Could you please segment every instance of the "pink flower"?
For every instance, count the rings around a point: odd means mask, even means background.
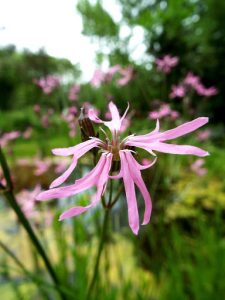
[[[149,116],[149,118],[154,120],[162,118],[161,117],[161,116],[160,112],[156,111],[151,111],[153,112],[150,112],[148,116]]]
[[[186,92],[186,90],[184,86],[182,85],[176,85],[178,86],[173,85],[172,88],[170,95],[170,98],[174,98],[178,97],[179,98],[183,98],[185,96]]]
[[[109,68],[105,74],[105,81],[111,81],[114,75],[115,74],[120,71],[122,70],[120,69],[122,69],[120,65],[117,64],[117,65],[112,66]]]
[[[122,121],[120,131],[121,133],[126,131],[127,127],[128,128],[130,124],[130,117],[126,116]],[[105,117],[108,121],[111,117],[111,112],[109,111],[108,110],[105,114]]]
[[[28,127],[23,133],[23,137],[26,139],[30,138],[32,134],[33,130],[32,127]]]
[[[120,74],[123,76],[121,78],[117,80],[117,84],[120,86],[124,86],[128,84],[128,82],[132,79],[133,75],[133,68],[131,66],[127,66],[129,67],[120,70]]]
[[[105,74],[101,69],[97,69],[97,71],[96,69],[91,80],[91,85],[94,87],[98,87],[100,86],[103,81],[104,83],[105,78]]]
[[[0,144],[3,148],[4,147],[11,141],[17,139],[20,135],[21,137],[21,133],[18,131],[13,131],[5,133],[0,137]]]
[[[1,170],[0,171],[0,186],[4,187],[8,184],[7,183]]]
[[[37,216],[39,212],[34,210],[35,206],[35,197],[40,193],[41,189],[42,188],[38,185],[36,185],[33,191],[26,190],[22,190],[20,193],[18,193],[16,198],[23,212],[27,218],[32,218]]]
[[[77,99],[78,94],[80,90],[80,86],[75,84],[70,88],[68,96],[68,99],[71,101],[76,101]]]
[[[122,140],[120,138],[121,127],[126,115],[128,108],[121,118],[115,103],[109,102],[109,110],[111,114],[111,120],[107,121],[102,120],[95,114],[94,110],[90,109],[88,114],[90,119],[96,123],[103,124],[111,131],[112,137],[110,141],[108,137],[104,140],[94,137],[90,137],[90,139],[73,147],[57,149],[52,150],[54,154],[64,156],[73,155],[72,162],[68,169],[59,177],[55,179],[48,190],[39,194],[37,200],[47,200],[57,198],[63,198],[73,196],[90,188],[96,185],[97,191],[90,204],[84,207],[74,207],[65,212],[60,216],[60,220],[74,216],[86,211],[97,204],[105,190],[109,180],[123,179],[127,201],[128,211],[128,218],[130,227],[136,235],[139,229],[139,218],[135,188],[135,184],[140,191],[144,199],[145,205],[144,215],[142,225],[147,224],[150,219],[152,207],[151,199],[141,175],[141,170],[151,167],[156,161],[156,154],[152,151],[175,154],[188,154],[203,157],[209,153],[195,146],[170,144],[166,142],[194,131],[208,122],[208,118],[201,117],[170,130],[160,133],[158,120],[155,130],[145,135],[131,135]],[[77,180],[71,185],[61,187],[57,187],[66,181],[75,168],[77,164],[78,159],[93,148],[99,148],[101,155],[99,160],[95,167],[87,174],[83,177]],[[142,165],[137,162],[130,147],[142,148],[154,156],[154,160],[146,165]],[[120,160],[120,170],[117,175],[111,175],[110,173],[113,162]]]
[[[178,57],[174,57],[170,55],[166,55],[160,59],[158,57],[155,61],[155,62],[157,66],[157,70],[160,71],[161,71],[166,74],[170,73],[172,69],[173,68],[178,64],[179,60],[179,58]]]
[[[33,111],[37,114],[39,114],[41,110],[41,109],[40,105],[36,104],[33,106]]]
[[[54,89],[58,87],[60,84],[60,79],[57,77],[52,75],[48,75],[48,76],[40,78],[41,79],[34,79],[33,81],[37,86],[41,88],[44,94],[48,94],[52,93]]]
[[[35,162],[35,168],[36,166],[34,173],[37,176],[41,176],[43,174],[48,170],[50,166],[50,162],[48,161],[43,161],[38,158],[37,158]]]
[[[172,120],[176,120],[179,116],[180,115],[178,111],[173,111],[175,110],[171,111],[170,116]]]
[[[209,139],[209,138],[211,135],[211,130],[209,129],[205,129],[205,130],[198,132],[197,137],[197,138],[199,141],[203,141]]]
[[[98,116],[100,114],[99,110],[95,108],[92,104],[88,102],[84,102],[83,105],[84,110],[87,111],[91,110],[95,113],[94,114]]]
[[[197,159],[191,166],[191,170],[196,173],[196,174],[200,176],[204,176],[207,172],[207,169],[205,168],[203,168],[204,163],[205,163],[203,159]]]
[[[199,83],[201,84],[198,84],[195,88],[196,92],[201,96],[210,97],[215,95],[219,92],[218,91],[215,87],[205,88],[203,84]]]
[[[191,72],[189,72],[186,76],[183,81],[183,83],[189,86],[190,86],[195,89],[197,85],[198,86],[200,83],[200,77],[199,77],[195,75]]]
[[[169,117],[173,120],[176,120],[180,114],[176,111],[171,110],[170,105],[166,103],[164,103],[160,106],[159,111],[153,111],[149,113],[149,118],[154,120],[163,118],[164,117]]]
[[[152,160],[145,158],[143,159],[142,159],[141,163],[143,164],[141,165],[147,166],[145,165],[150,165],[152,162]]]
[[[16,160],[16,164],[20,166],[27,166],[31,163],[30,162],[28,159],[24,158],[25,159],[18,159]]]
[[[50,115],[47,114],[43,115],[41,119],[41,123],[44,128],[48,128],[50,124],[49,123],[49,116]]]
[[[61,161],[57,164],[55,168],[55,172],[58,174],[62,173],[68,165],[68,162],[66,161],[62,161],[64,160]]]

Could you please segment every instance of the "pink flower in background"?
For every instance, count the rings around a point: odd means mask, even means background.
[[[170,96],[170,98],[183,98],[185,96],[186,92],[186,90],[184,86],[182,85],[172,85]]]
[[[149,159],[145,158],[144,159],[143,158],[141,162],[142,164],[142,165],[146,166],[151,164],[153,161]]]
[[[191,72],[189,72],[186,76],[183,81],[184,84],[190,86],[195,89],[197,85],[198,86],[200,83],[200,77],[195,75]]]
[[[178,111],[173,110],[170,112],[170,116],[172,120],[176,120],[180,115]]]
[[[35,169],[34,173],[36,176],[40,176],[46,172],[49,168],[51,164],[50,162],[46,160],[47,161],[40,160],[38,157],[35,161]]]
[[[57,198],[63,198],[73,196],[90,188],[95,186],[97,191],[89,205],[83,207],[79,206],[74,207],[66,211],[60,216],[60,220],[75,216],[86,211],[100,202],[101,196],[105,191],[108,181],[122,178],[124,184],[128,209],[128,219],[130,227],[136,235],[139,230],[139,216],[135,188],[135,184],[142,194],[145,204],[145,210],[142,225],[147,224],[150,219],[152,207],[151,199],[141,175],[141,170],[151,167],[156,161],[156,154],[152,151],[174,154],[188,154],[203,157],[209,154],[200,148],[194,146],[170,144],[166,142],[194,131],[208,122],[208,118],[202,117],[196,119],[190,122],[185,123],[173,129],[164,132],[160,132],[159,121],[157,121],[156,127],[152,132],[142,135],[131,135],[122,140],[120,136],[122,124],[129,107],[121,117],[115,103],[109,102],[109,110],[111,114],[111,120],[105,121],[101,119],[96,115],[94,110],[90,109],[88,113],[89,118],[96,123],[105,125],[111,131],[111,141],[107,138],[104,140],[94,137],[90,137],[90,139],[73,147],[54,149],[53,154],[64,156],[72,156],[72,162],[68,169],[60,176],[53,181],[48,190],[39,194],[37,199],[42,201]],[[74,184],[61,187],[57,187],[64,183],[74,170],[77,164],[78,159],[94,148],[99,148],[100,158],[98,162],[94,168],[82,178],[76,180]],[[139,164],[134,155],[134,151],[130,147],[142,148],[154,156],[154,160],[150,164],[144,165]],[[120,160],[120,170],[115,176],[110,173],[113,162]]]
[[[170,115],[171,111],[170,105],[168,104],[162,104],[160,108],[160,112],[159,110],[161,117],[164,117]]]
[[[70,132],[69,130],[69,135],[71,138],[75,137],[77,132],[76,130],[76,126],[74,123],[74,126],[71,122],[69,125]]]
[[[203,159],[197,159],[191,166],[191,170],[196,173],[196,174],[200,176],[204,176],[207,172],[207,169],[205,168],[203,168],[203,166],[205,162]]]
[[[4,147],[8,145],[7,144],[11,141],[16,139],[21,136],[21,133],[18,131],[13,131],[5,133],[0,137],[0,146]]]
[[[201,96],[210,97],[215,95],[219,92],[218,91],[215,87],[206,88],[201,84],[200,84],[196,86],[195,89],[197,93]]]
[[[91,80],[91,82],[90,82],[93,87],[98,87],[100,86],[103,81],[104,83],[105,78],[105,74],[101,69],[97,69],[97,71],[96,69]]]
[[[60,84],[60,80],[57,76],[49,75],[48,76],[40,78],[41,79],[34,79],[33,82],[42,90],[44,94],[51,94]]]
[[[70,89],[69,91],[68,98],[70,101],[76,101],[80,90],[80,85],[74,84]]]
[[[33,111],[37,114],[39,114],[41,110],[41,109],[40,105],[36,104],[33,106]]]
[[[23,212],[28,219],[31,218],[38,216],[38,211],[35,211],[35,204],[36,200],[35,199],[37,195],[41,192],[41,188],[40,185],[36,185],[33,191],[26,190],[22,190],[21,192],[17,194],[16,198]]]
[[[157,66],[157,70],[160,71],[161,71],[166,74],[170,73],[172,69],[173,68],[178,64],[179,60],[179,58],[175,56],[174,57],[170,55],[166,55],[160,59],[158,57],[155,61],[155,62]]]
[[[41,119],[41,123],[44,128],[48,128],[50,124],[49,120],[49,116],[50,115],[46,114],[42,116]]]
[[[149,116],[149,118],[154,120],[162,118],[161,117],[160,112],[156,111],[151,111],[148,116]]]
[[[28,159],[22,158],[24,159],[18,159],[16,160],[16,164],[20,166],[27,166],[31,163],[30,162]]]
[[[32,134],[33,130],[32,127],[28,127],[23,133],[23,137],[26,139],[30,138]]]
[[[210,129],[206,129],[197,133],[197,138],[199,141],[203,141],[209,139],[209,138],[211,135],[211,131]]]
[[[84,102],[83,105],[84,110],[87,111],[91,110],[92,111],[93,111],[98,117],[100,113],[98,109],[95,108],[97,107],[94,107],[91,103],[87,102]]]
[[[4,187],[8,184],[7,183],[1,170],[0,168],[0,186]]]
[[[163,117],[169,116],[171,112],[171,109],[169,104],[164,103],[160,106],[159,111],[153,111],[149,113],[149,118],[152,119],[161,119]]]
[[[124,86],[128,84],[129,82],[133,77],[133,68],[131,66],[127,66],[129,67],[120,70],[120,73],[122,77],[121,78],[117,80],[117,84],[120,86]]]
[[[169,117],[173,120],[176,120],[178,118],[179,114],[177,111],[171,110],[171,108],[169,104],[165,103],[162,103],[158,111],[151,111],[148,116],[149,116],[149,118],[154,120],[163,118],[164,117]]]
[[[107,71],[105,75],[105,81],[111,81],[113,77],[116,73],[120,72],[122,68],[121,67],[121,66],[117,64],[118,65],[111,66]]]
[[[55,167],[55,172],[58,174],[62,173],[66,168],[68,165],[68,161],[66,161],[68,160],[64,161],[63,160],[59,162]]]
[[[200,96],[210,97],[215,95],[219,92],[218,91],[215,87],[211,87],[207,88],[201,83],[201,81],[200,77],[195,75],[191,72],[189,72],[186,76],[183,81],[183,83],[185,86],[189,86],[193,88]]]
[[[122,122],[121,125],[120,132],[123,133],[124,132],[129,128],[130,124],[131,123],[129,118],[125,117]]]

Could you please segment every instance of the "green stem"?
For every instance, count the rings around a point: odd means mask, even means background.
[[[118,200],[120,196],[122,191],[123,191],[123,184],[121,184],[119,188],[117,193],[114,198],[113,201],[110,202],[110,206],[108,207],[112,208]]]
[[[95,263],[94,270],[90,284],[88,290],[86,299],[89,300],[93,289],[97,280],[99,271],[99,267],[101,256],[105,243],[107,235],[108,225],[109,220],[110,210],[117,201],[123,189],[123,185],[121,185],[114,199],[112,199],[113,193],[113,180],[110,181],[109,196],[108,203],[106,204],[105,202],[105,198],[103,198],[103,206],[105,210],[102,230],[100,239],[98,249],[97,255]]]
[[[13,193],[13,187],[9,169],[4,155],[0,146],[0,161],[7,184],[5,191],[4,189],[4,194],[9,204],[15,212],[20,222],[21,223],[28,234],[33,244],[42,258],[45,264],[47,270],[52,279],[55,284],[58,291],[59,292],[62,299],[65,300],[66,298],[62,292],[58,289],[59,281],[59,280],[46,254],[42,246],[28,221],[24,215],[20,207],[17,202]]]
[[[103,225],[101,236],[98,249],[94,270],[90,284],[88,290],[86,299],[88,300],[90,299],[90,295],[93,289],[97,279],[99,271],[99,265],[101,256],[105,241],[106,237],[107,229],[108,225],[109,217],[110,210],[106,208],[105,211]]]

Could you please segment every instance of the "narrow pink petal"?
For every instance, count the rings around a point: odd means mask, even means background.
[[[64,148],[57,148],[52,150],[52,153],[56,155],[63,156],[76,155],[80,157],[85,153],[94,147],[97,147],[101,141],[98,139],[91,139],[89,140],[72,147]]]
[[[36,198],[36,200],[43,201],[53,199],[61,198],[65,198],[76,194],[80,192],[80,191],[76,186],[75,188],[75,184],[72,185],[64,187],[56,188],[45,191],[40,193]]]
[[[58,188],[54,188],[41,193],[36,197],[36,199],[41,201],[46,200],[58,198],[63,198],[71,196],[81,192],[95,185],[99,179],[99,177],[102,172],[106,159],[106,154],[102,154],[102,155],[96,166],[86,175],[82,178],[76,180],[75,184],[63,187]]]
[[[142,135],[131,135],[128,137],[126,139],[127,142],[153,142],[157,140],[161,133],[159,132],[160,126],[159,120],[157,118],[156,125],[156,126],[154,130],[149,133]]]
[[[153,161],[150,163],[146,165],[143,165],[139,164],[136,160],[137,165],[138,163],[139,170],[143,170],[151,167],[156,163],[157,159],[157,157],[155,157]]]
[[[122,169],[120,169],[119,173],[116,175],[112,175],[108,177],[111,179],[119,179],[123,176]]]
[[[79,206],[71,208],[68,210],[62,213],[59,218],[59,221],[61,221],[67,218],[68,218],[79,215],[80,214],[84,212],[85,212],[93,206],[91,205],[87,205],[89,206],[81,207]]]
[[[53,188],[58,186],[64,182],[66,181],[66,180],[71,174],[75,168],[77,164],[77,160],[87,152],[93,148],[98,146],[99,142],[98,139],[92,139],[77,145],[75,147],[65,148],[64,150],[62,149],[53,149],[55,155],[57,152],[57,154],[62,155],[62,153],[67,153],[66,156],[69,153],[74,155],[73,158],[72,162],[68,169],[60,176],[53,181],[50,186],[50,188]],[[59,151],[55,151],[56,150],[61,150]]]
[[[77,164],[77,158],[75,157],[74,156],[71,164],[67,170],[60,176],[53,181],[50,186],[50,188],[52,188],[56,187],[60,185],[64,182],[66,181],[66,180],[71,174],[75,168]]]
[[[83,177],[75,181],[75,185],[81,187],[85,188],[87,186],[92,185],[93,182],[95,182],[95,185],[98,180],[99,180],[99,176],[102,172],[104,168],[104,166],[107,160],[106,155],[107,154],[103,153],[100,158],[96,166],[87,174]]]
[[[104,121],[99,118],[96,114],[95,110],[91,108],[88,110],[88,118],[94,122],[97,123],[103,123]]]
[[[111,101],[109,104],[109,109],[112,117],[112,121],[115,122],[120,122],[120,115],[118,110],[115,104]]]
[[[148,191],[142,178],[141,173],[139,169],[139,165],[134,158],[132,154],[132,153],[127,151],[125,154],[128,162],[131,175],[135,183],[139,189],[144,199],[145,203],[145,209],[144,216],[143,220],[142,225],[149,223],[152,209],[152,204],[150,195]]]
[[[155,142],[157,143],[151,143],[149,146],[151,150],[153,150],[165,153],[178,154],[186,154],[198,156],[203,157],[209,155],[209,153],[205,151],[200,148],[194,146],[184,145],[166,144],[168,143]],[[146,148],[142,147],[147,150],[147,146]]]
[[[192,121],[188,122],[187,122],[173,129],[165,131],[166,132],[159,132],[156,130],[157,128],[153,131],[147,134],[143,135],[135,136],[131,137],[127,140],[127,144],[130,142],[139,142],[152,143],[158,141],[164,141],[174,139],[181,136],[185,135],[195,130],[204,125],[208,122],[208,118],[206,117],[200,117]],[[158,128],[159,124],[157,124]]]
[[[159,139],[161,141],[169,140],[174,139],[181,136],[185,135],[191,132],[208,123],[208,118],[206,117],[201,117],[189,122],[187,122],[173,129],[169,130],[166,131],[160,134]]]
[[[130,106],[129,107],[129,102],[127,106],[127,107],[122,117],[121,118],[121,124],[122,122],[126,116]]]
[[[139,216],[136,198],[134,183],[130,175],[130,172],[127,160],[125,155],[122,150],[121,152],[120,150],[121,166],[123,174],[123,178],[126,196],[128,208],[128,219],[129,225],[133,232],[137,235],[139,230]]]
[[[151,133],[151,134],[158,133],[160,129],[160,125],[159,120],[158,118],[156,122],[156,127],[155,128]]]
[[[77,206],[79,207],[74,207],[66,211],[61,215],[59,219],[60,221],[66,218],[69,218],[80,214],[87,211],[89,209],[97,204],[100,200],[105,186],[108,180],[109,170],[110,172],[112,159],[112,155],[111,153],[108,155],[102,155],[105,160],[101,160],[105,163],[103,168],[102,170],[98,169],[98,175],[99,173],[97,187],[97,192],[95,196],[94,197],[94,201],[92,201],[92,203],[87,206],[83,207]],[[81,180],[80,183],[81,185]]]

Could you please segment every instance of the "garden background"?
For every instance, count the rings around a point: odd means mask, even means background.
[[[225,153],[224,149],[225,75],[225,1],[207,0],[116,0],[121,13],[120,18],[115,19],[106,1],[79,0],[74,6],[75,16],[82,16],[83,32],[98,49],[95,54],[98,67],[88,82],[82,78],[82,69],[68,60],[50,56],[43,49],[35,53],[28,50],[18,51],[14,45],[0,46],[0,144],[2,149],[0,175],[0,289],[1,299],[128,299],[174,299],[225,299],[225,221]],[[130,107],[123,130],[123,135],[146,133],[154,129],[158,118],[162,130],[170,129],[198,117],[209,117],[209,124],[180,139],[177,143],[198,146],[209,152],[210,156],[198,159],[194,156],[158,154],[158,161],[153,167],[141,172],[152,199],[153,209],[150,223],[141,227],[137,237],[129,228],[127,217],[127,207],[123,190],[111,212],[110,222],[95,284],[89,291],[98,245],[102,230],[103,208],[100,204],[84,214],[59,222],[58,217],[67,207],[89,203],[92,191],[64,199],[42,202],[34,200],[40,191],[48,189],[50,183],[68,167],[71,159],[52,155],[51,149],[74,146],[83,140],[79,124],[80,109],[84,107],[85,113],[91,106],[103,119],[108,118],[108,104],[112,100],[123,114],[129,102]],[[92,155],[87,153],[79,162],[70,182],[86,174],[92,164]],[[141,196],[137,190],[139,210],[141,217],[144,209]],[[146,154],[139,152],[139,161],[146,165]],[[4,157],[7,161],[11,176],[7,176]],[[141,37],[139,43],[135,42],[133,37]],[[9,194],[9,189],[15,196],[14,201]],[[25,219],[18,212],[19,206]]]

